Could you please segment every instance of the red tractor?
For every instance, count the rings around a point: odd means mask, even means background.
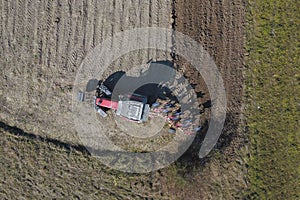
[[[105,85],[102,84],[98,87],[100,91],[100,94],[104,94],[106,95],[96,97],[95,102],[95,108],[99,114],[103,117],[106,117],[107,115],[104,109],[111,109],[115,111],[117,115],[121,116],[130,120],[138,122],[144,122],[148,120],[149,110],[150,112],[150,106],[147,102],[147,97],[137,94],[135,94],[119,95],[119,99],[120,100],[116,101],[110,99],[109,96],[111,96],[111,92],[109,90]]]

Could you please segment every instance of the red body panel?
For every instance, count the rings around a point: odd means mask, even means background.
[[[116,110],[118,107],[118,102],[112,101],[108,99],[101,98],[97,98],[96,101],[96,105],[98,105],[98,106],[112,109]]]

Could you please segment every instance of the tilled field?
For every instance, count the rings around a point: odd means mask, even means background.
[[[244,34],[245,6],[243,1],[185,0],[167,1],[160,0],[142,1],[133,0],[93,1],[46,1],[34,1],[30,0],[8,1],[0,1],[1,30],[0,64],[2,71],[0,88],[1,114],[0,120],[5,124],[18,127],[24,131],[31,132],[42,138],[46,138],[50,144],[42,144],[45,139],[38,139],[38,143],[32,142],[32,138],[22,140],[29,135],[17,132],[16,136],[11,136],[7,131],[1,141],[5,147],[1,149],[1,154],[12,153],[14,162],[23,159],[30,165],[20,171],[21,179],[28,180],[23,183],[15,172],[7,170],[11,164],[9,160],[4,161],[6,168],[3,177],[14,176],[1,193],[8,198],[13,197],[10,188],[28,186],[38,175],[31,173],[36,159],[52,156],[53,165],[59,164],[60,160],[53,157],[71,160],[71,165],[62,161],[56,171],[46,170],[52,167],[49,160],[41,160],[46,167],[39,175],[47,179],[56,174],[60,186],[58,190],[64,195],[71,193],[76,197],[87,197],[88,188],[92,188],[94,198],[101,196],[98,189],[104,188],[103,198],[109,196],[113,199],[136,198],[161,198],[172,199],[176,196],[180,199],[209,199],[222,198],[229,199],[235,197],[245,188],[243,160],[233,149],[240,147],[243,136],[239,135],[238,128],[242,103],[242,94],[243,78],[242,73],[244,57]],[[89,52],[108,37],[112,37],[118,32],[129,29],[149,26],[168,28],[174,28],[200,42],[213,57],[223,77],[228,97],[228,116],[223,136],[218,145],[224,155],[212,159],[209,163],[191,173],[174,170],[174,165],[169,168],[150,175],[129,177],[109,172],[103,174],[94,172],[91,168],[100,168],[99,163],[80,153],[73,158],[69,151],[57,145],[52,148],[51,142],[80,143],[77,137],[72,118],[72,90],[77,71],[82,61]],[[126,55],[116,63],[114,70],[124,69],[131,65],[143,64],[151,58],[158,59],[171,59],[169,53],[152,50],[144,50]],[[184,59],[178,58],[176,62],[195,87],[196,92],[205,93],[198,101],[204,103],[210,100],[205,84],[198,73]],[[44,181],[44,188],[39,189],[42,196],[49,194],[53,197],[58,197],[49,184]],[[86,186],[77,179],[71,178],[77,173],[82,173],[95,178],[85,181]],[[78,192],[70,190],[75,185],[85,187]],[[209,105],[203,116],[209,118]],[[98,186],[102,179],[108,188]],[[26,151],[34,151],[32,159]],[[21,195],[23,191],[15,189],[16,194]],[[64,186],[64,176],[69,183]],[[28,188],[28,197],[38,193],[30,193]],[[22,149],[19,155],[15,147]],[[85,164],[77,166],[79,161]],[[127,188],[126,182],[130,182]]]
[[[108,37],[112,37],[118,32],[134,28],[156,26],[171,28],[171,5],[170,1],[155,0],[150,2],[128,0],[124,1],[119,0],[111,1],[34,1],[1,1],[0,7],[1,11],[1,81],[1,120],[24,129],[36,132],[44,136],[70,142],[78,142],[76,138],[72,118],[72,89],[77,71],[84,57],[96,46]],[[144,63],[152,57],[168,58],[167,54],[160,56],[158,52],[148,50],[125,57],[122,61],[122,66],[130,66],[137,62]]]
[[[183,0],[179,1],[176,1],[176,30],[188,35],[204,46],[204,47],[214,59],[222,75],[224,82],[228,100],[228,107],[227,111],[228,115],[227,120],[234,124],[227,125],[225,132],[235,133],[239,121],[241,108],[242,104],[243,84],[244,48],[245,37],[244,33],[245,13],[245,6],[243,0],[234,2],[228,1],[202,1]],[[205,88],[198,73],[193,72],[192,67],[182,59],[179,59],[180,66],[185,69],[187,76],[191,78],[191,82],[198,82],[198,88],[196,85],[196,91]],[[208,94],[203,96],[209,96]]]
[[[203,45],[214,59],[222,75],[224,82],[228,100],[226,120],[222,135],[217,145],[217,151],[221,153],[219,159],[213,158],[197,176],[189,180],[194,180],[192,185],[199,190],[189,190],[188,195],[184,193],[179,192],[176,194],[184,199],[193,196],[202,199],[219,198],[232,199],[247,187],[244,175],[246,172],[244,156],[247,148],[244,144],[245,140],[244,132],[240,129],[243,122],[241,113],[242,109],[243,87],[244,49],[245,37],[245,1],[217,1],[185,0],[178,0],[175,5],[176,30],[188,35]],[[177,62],[191,82],[195,84],[195,88],[196,92],[203,90],[205,95],[199,99],[200,103],[205,103],[209,99],[209,95],[205,90],[205,84],[199,75],[188,62],[179,57]],[[204,115],[208,115],[207,111]]]

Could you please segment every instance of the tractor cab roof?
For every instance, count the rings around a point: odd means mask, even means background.
[[[119,101],[118,105],[117,114],[132,120],[139,121],[141,120],[143,112],[144,105],[142,102],[132,101]]]
[[[150,107],[147,103],[146,105],[147,99],[147,98],[143,96],[136,94],[131,94],[129,95],[120,95],[119,97],[120,101],[118,103],[118,107],[116,113],[118,115],[122,116],[131,120],[138,121],[140,122],[147,121],[150,108]]]

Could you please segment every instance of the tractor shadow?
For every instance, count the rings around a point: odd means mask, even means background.
[[[147,103],[151,105],[159,99],[163,100],[168,99],[178,101],[176,96],[172,95],[172,91],[166,86],[172,84],[175,78],[176,71],[174,65],[171,61],[158,61],[154,62],[151,62],[148,69],[137,77],[128,76],[124,71],[118,71],[110,75],[103,83],[113,93],[111,99],[113,100],[117,100],[119,95],[126,94],[130,94],[135,93],[147,97],[148,101]],[[95,88],[95,81],[90,79],[86,89]]]

